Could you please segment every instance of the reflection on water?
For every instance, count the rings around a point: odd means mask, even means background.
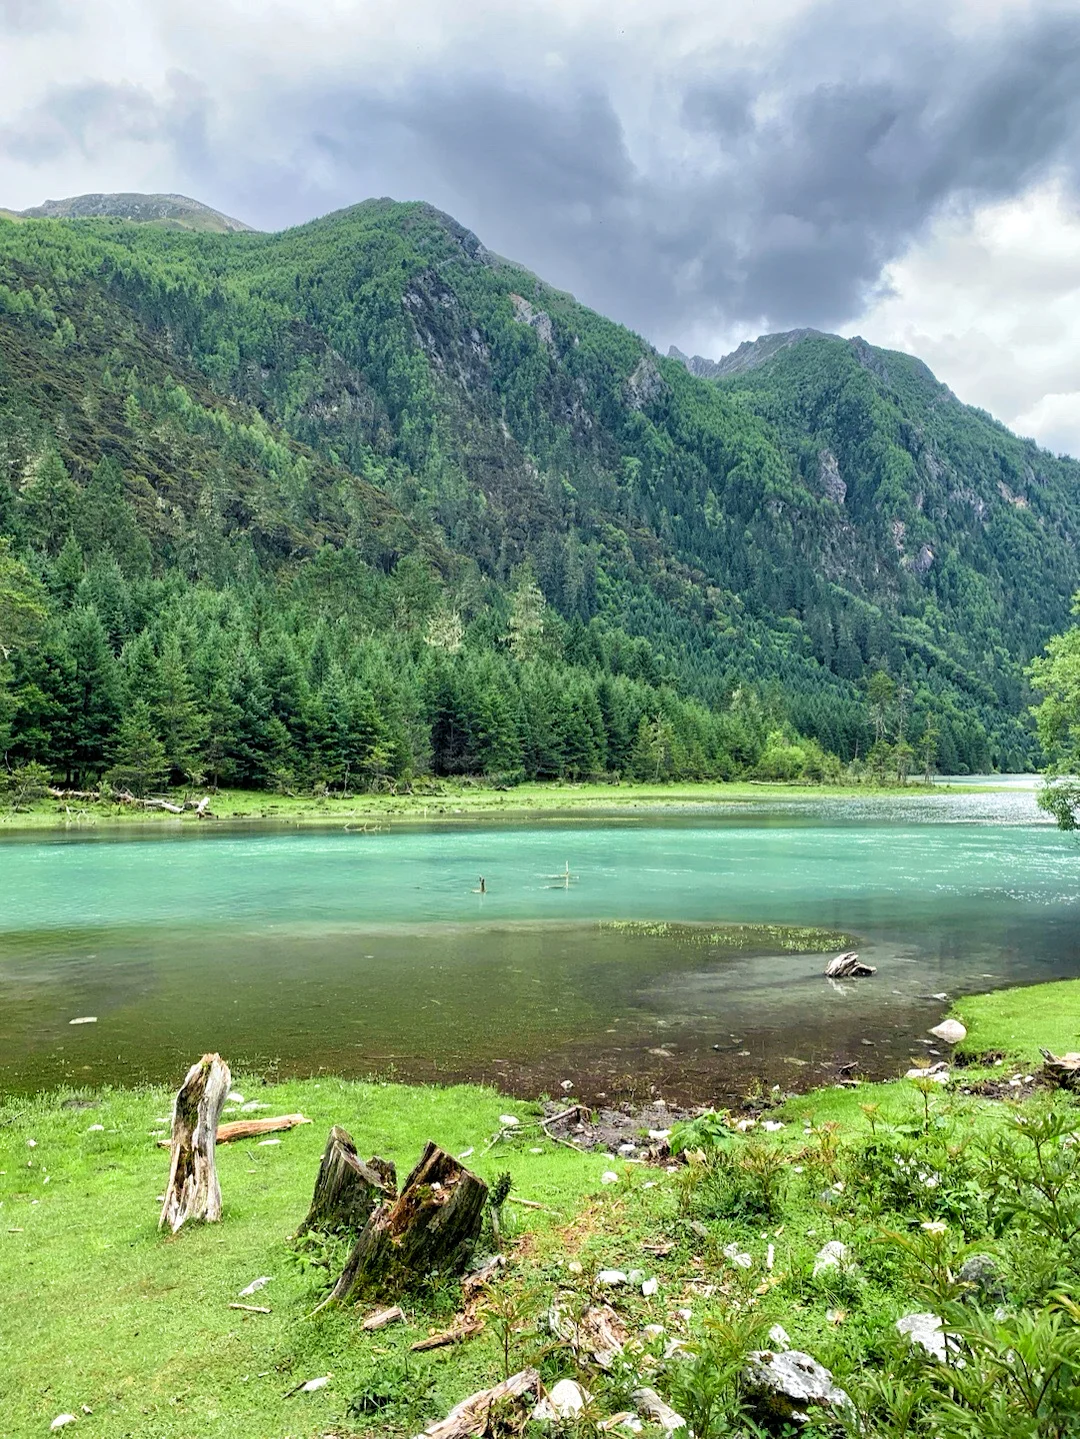
[[[403,1077],[483,1077],[532,1093],[570,1077],[586,1095],[659,1087],[672,1098],[721,1096],[758,1071],[778,1078],[856,1058],[871,1072],[892,1072],[943,1012],[938,992],[961,993],[1002,983],[1079,974],[1080,847],[1041,819],[1028,789],[991,793],[940,793],[591,819],[562,816],[441,827],[408,825],[376,833],[203,830],[165,837],[62,836],[0,843],[0,1084],[10,1088],[175,1078],[194,1054],[211,1047],[226,1053],[235,1070],[394,1072]],[[599,927],[605,918],[775,922],[849,930],[879,975],[840,987],[821,979],[821,956],[729,954]],[[568,864],[575,881],[551,887]],[[98,1023],[72,1027],[69,1019],[87,1014]]]

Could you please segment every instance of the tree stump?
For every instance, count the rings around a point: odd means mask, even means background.
[[[396,1172],[393,1164],[374,1156],[367,1164],[359,1156],[352,1138],[344,1128],[335,1125],[331,1130],[321,1161],[308,1215],[296,1233],[298,1237],[313,1229],[325,1232],[361,1232],[378,1203],[396,1198]]]
[[[467,1262],[480,1233],[488,1186],[430,1140],[396,1201],[382,1203],[369,1218],[330,1297],[330,1302],[345,1302],[362,1293],[398,1291],[436,1272],[444,1275],[459,1272]]]
[[[1048,1049],[1040,1049],[1044,1061],[1043,1074],[1050,1081],[1061,1087],[1074,1092],[1080,1089],[1080,1054],[1072,1052],[1057,1057]]]
[[[158,1228],[168,1226],[174,1234],[190,1219],[217,1221],[221,1214],[221,1194],[215,1166],[215,1145],[218,1122],[231,1082],[229,1067],[217,1053],[204,1055],[189,1071],[174,1103],[171,1145],[171,1168]]]

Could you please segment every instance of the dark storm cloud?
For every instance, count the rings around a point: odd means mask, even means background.
[[[566,44],[563,70],[514,59],[523,72],[450,49],[425,70],[386,66],[396,79],[345,83],[314,72],[272,87],[252,78],[225,96],[207,139],[210,98],[176,75],[164,102],[133,86],[86,85],[62,90],[0,132],[0,151],[26,159],[53,157],[73,147],[92,157],[118,138],[163,140],[170,149],[175,187],[205,194],[250,222],[276,228],[377,193],[428,199],[476,230],[485,243],[657,339],[741,323],[838,325],[862,311],[884,271],[942,208],[1008,197],[1055,169],[1075,180],[1080,132],[1080,15],[1075,6],[1025,9],[961,35],[927,5],[895,0],[873,6],[837,0],[812,6],[766,43],[686,56],[672,69],[663,55],[617,53],[591,33]],[[649,160],[639,160],[640,132],[629,106],[639,100],[630,73],[640,76],[641,105],[651,104]]]
[[[1032,12],[963,37],[902,5],[866,11],[845,3],[812,7],[768,54],[696,58],[694,74],[675,75],[679,124],[693,145],[694,163],[642,169],[634,165],[615,105],[598,83],[513,87],[489,76],[449,71],[414,76],[400,91],[293,93],[278,114],[275,130],[287,125],[300,142],[264,190],[256,173],[244,198],[254,219],[277,225],[298,218],[289,199],[302,191],[304,203],[344,204],[370,192],[429,198],[477,230],[485,242],[653,336],[741,322],[836,325],[861,311],[890,260],[898,256],[941,207],[1008,197],[1055,168],[1075,171],[1080,141],[1080,16],[1075,9]]]

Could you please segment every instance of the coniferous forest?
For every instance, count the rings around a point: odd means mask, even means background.
[[[390,787],[423,775],[483,775],[509,783],[525,778],[830,779],[848,764],[880,781],[917,773],[1028,769],[1042,762],[1024,669],[1065,621],[1079,580],[1080,463],[1050,455],[960,402],[913,357],[813,334],[712,382],[483,247],[474,235],[426,205],[372,201],[281,234],[209,233],[113,220],[0,219],[0,744],[9,774],[28,771],[76,788],[105,781],[141,792],[193,782],[299,792]]]

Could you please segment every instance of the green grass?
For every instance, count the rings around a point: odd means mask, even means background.
[[[961,1048],[965,1053],[977,1055],[993,1050],[1002,1050],[1009,1056],[1033,1065],[1041,1062],[1040,1048],[1047,1048],[1057,1054],[1080,1050],[1080,980],[1067,980],[993,992],[965,999],[954,1007],[953,1015],[965,1024],[969,1033]]]
[[[1080,1285],[1069,1247],[1049,1244],[1022,1223],[994,1227],[979,1147],[1008,1129],[1009,1106],[946,1089],[924,1098],[910,1082],[826,1088],[779,1103],[769,1114],[783,1129],[722,1138],[727,1167],[667,1171],[555,1146],[535,1126],[535,1107],[478,1087],[431,1088],[325,1078],[272,1086],[238,1078],[235,1086],[277,1112],[303,1111],[313,1123],[278,1136],[280,1144],[234,1143],[219,1148],[224,1220],[165,1237],[156,1227],[168,1156],[156,1143],[171,1096],[153,1089],[5,1100],[0,1106],[0,1429],[5,1439],[42,1434],[60,1412],[78,1414],[77,1434],[138,1439],[266,1439],[413,1435],[466,1395],[504,1376],[499,1318],[489,1310],[484,1333],[460,1347],[412,1356],[411,1343],[450,1322],[461,1301],[456,1283],[404,1298],[408,1323],[368,1335],[354,1310],[313,1313],[325,1291],[326,1273],[298,1265],[288,1238],[305,1215],[328,1126],[344,1123],[365,1153],[393,1159],[403,1176],[430,1137],[454,1153],[473,1150],[467,1164],[489,1181],[508,1169],[517,1194],[544,1208],[506,1207],[508,1268],[492,1299],[510,1315],[512,1367],[538,1361],[547,1382],[576,1371],[572,1356],[537,1324],[556,1294],[571,1291],[579,1305],[599,1297],[594,1274],[602,1267],[640,1268],[661,1281],[656,1298],[621,1288],[613,1300],[632,1333],[657,1322],[667,1333],[632,1350],[630,1370],[585,1376],[605,1415],[629,1404],[629,1389],[643,1378],[676,1400],[687,1360],[661,1357],[669,1335],[712,1343],[706,1321],[741,1318],[758,1338],[776,1321],[872,1410],[868,1373],[912,1368],[893,1328],[899,1315],[927,1306],[906,1253],[882,1238],[890,1230],[919,1238],[923,1222],[944,1220],[951,1254],[968,1243],[995,1254],[1013,1302],[1042,1312],[1050,1294]],[[1025,1063],[1039,1042],[1065,1048],[1080,1011],[1080,980],[980,997],[959,1006],[976,1046],[1007,1048]],[[832,1238],[848,1244],[858,1271],[812,1279],[814,1256]],[[767,1214],[753,1204],[770,1152],[779,1155],[777,1209]],[[251,1302],[271,1307],[269,1316],[229,1310],[242,1288],[262,1274],[273,1279]],[[381,1389],[386,1402],[369,1413],[350,1413],[350,1400]],[[489,1149],[505,1112],[521,1119],[520,1131]],[[330,1374],[326,1389],[287,1397],[304,1380]],[[895,1189],[897,1153],[912,1157],[902,1195]],[[730,1244],[752,1257],[745,1271],[724,1255]],[[344,1261],[344,1246],[329,1247],[332,1272]],[[672,1247],[660,1258],[642,1246],[659,1241]],[[615,1186],[600,1182],[608,1168],[620,1175]]]
[[[213,797],[213,811],[218,820],[314,824],[384,823],[395,820],[451,820],[457,818],[555,812],[590,814],[627,813],[642,809],[692,809],[699,807],[818,800],[824,796],[838,798],[927,793],[927,787],[912,781],[904,790],[863,785],[803,785],[756,782],[655,784],[571,782],[527,783],[508,790],[442,780],[428,792],[408,795],[355,795],[347,798],[273,795],[263,791],[224,790]],[[60,802],[48,799],[23,810],[0,812],[0,828],[12,830],[88,826],[106,823],[170,825],[198,825],[193,813],[180,818],[165,813],[96,802]],[[978,792],[965,786],[965,794]]]
[[[232,1144],[218,1150],[225,1211],[221,1225],[193,1226],[174,1239],[158,1234],[157,1221],[169,1160],[153,1137],[171,1101],[163,1090],[115,1091],[101,1094],[85,1109],[54,1097],[8,1103],[0,1112],[0,1428],[6,1439],[45,1432],[54,1415],[91,1408],[76,1431],[84,1435],[191,1436],[321,1435],[340,1421],[346,1402],[385,1361],[453,1312],[437,1299],[406,1308],[415,1323],[379,1334],[361,1335],[355,1315],[333,1313],[307,1318],[320,1297],[311,1279],[291,1261],[287,1239],[305,1215],[329,1124],[344,1123],[363,1151],[392,1158],[403,1178],[430,1137],[455,1152],[475,1148],[469,1165],[487,1179],[509,1169],[520,1193],[570,1218],[599,1185],[610,1160],[557,1147],[528,1130],[514,1146],[481,1153],[509,1108],[526,1123],[530,1108],[478,1088],[437,1089],[324,1080],[242,1090],[280,1113],[302,1110],[314,1123],[282,1134],[278,1145]],[[433,1407],[454,1403],[491,1372],[490,1344],[476,1342],[459,1353],[417,1358],[417,1370],[434,1378]],[[274,1278],[251,1303],[270,1305],[272,1315],[246,1315],[226,1307],[250,1281],[264,1274]],[[292,1385],[329,1372],[334,1377],[324,1392],[285,1399]],[[521,1210],[540,1231],[559,1221],[555,1217]]]

